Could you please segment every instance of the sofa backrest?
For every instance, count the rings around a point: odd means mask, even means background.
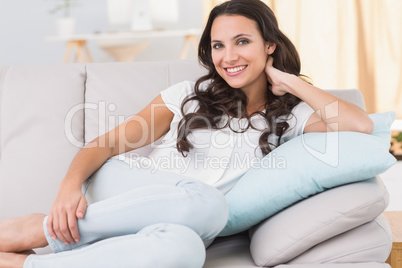
[[[33,212],[47,213],[56,195],[59,183],[63,178],[73,158],[83,144],[105,132],[114,119],[127,118],[139,111],[165,88],[183,80],[193,80],[204,72],[195,61],[168,61],[162,62],[80,64],[24,66],[10,66],[0,67],[0,219]]]
[[[195,61],[167,61],[159,62],[109,63],[53,65],[0,67],[0,219],[35,212],[48,213],[56,194],[59,184],[63,178],[74,156],[85,143],[104,133],[143,108],[164,89],[183,80],[194,80],[206,71]],[[363,107],[363,98],[358,90],[338,90],[330,91]],[[146,154],[150,151],[146,147],[141,153]]]
[[[35,211],[34,208],[38,208],[37,212],[44,212],[52,201],[56,193],[48,194],[49,189],[56,190],[68,167],[68,161],[78,152],[78,148],[69,143],[64,134],[64,119],[69,110],[75,105],[84,101],[83,93],[85,77],[85,65],[61,65],[55,66],[48,65],[44,66],[11,66],[2,70],[3,80],[1,86],[0,115],[0,219],[9,216],[15,216]],[[73,121],[73,132],[77,139],[83,141],[84,128],[82,123],[84,119],[84,112],[76,114]]]
[[[179,82],[186,80],[194,80],[201,76],[205,71],[199,67],[198,63],[194,61],[172,61],[170,62],[147,62],[123,64],[125,63],[93,64],[87,66],[87,77],[85,89],[85,102],[89,107],[85,111],[85,142],[88,142],[116,126],[138,112],[157,96],[164,89]],[[150,153],[150,146],[136,150],[143,155]]]

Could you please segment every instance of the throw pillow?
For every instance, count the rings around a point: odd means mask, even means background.
[[[287,207],[301,200],[334,187],[371,178],[385,171],[395,163],[396,159],[389,153],[390,139],[390,127],[395,117],[395,112],[369,115],[375,124],[375,129],[371,135],[354,132],[309,133],[296,137],[275,149],[261,160],[259,167],[250,169],[226,195],[229,208],[229,221],[219,236],[231,235],[246,230]]]
[[[387,190],[379,177],[339,186],[310,197],[287,208],[263,221],[250,229],[250,253],[258,267],[275,267],[280,264],[287,263],[302,263],[308,259],[310,263],[326,263],[329,259],[333,262],[349,262],[344,259],[353,256],[358,260],[367,260],[368,255],[375,258],[377,252],[384,252],[384,246],[389,247],[391,240],[387,231],[377,225],[372,231],[365,234],[363,226],[377,218],[385,209],[389,202],[389,196]],[[349,236],[356,232],[360,233],[360,238],[356,241]],[[340,248],[333,245],[342,241],[349,244]],[[346,239],[341,238],[346,234]]]

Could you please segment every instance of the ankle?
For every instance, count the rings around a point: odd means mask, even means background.
[[[25,223],[23,232],[25,235],[23,239],[27,242],[25,247],[21,250],[30,250],[34,248],[39,248],[44,247],[48,245],[45,234],[43,228],[43,222],[46,215],[37,213],[38,214],[31,214],[31,216]]]
[[[45,216],[44,214],[31,214],[17,218],[8,219],[0,222],[0,251],[5,252],[17,252],[45,246],[47,245],[46,237],[45,237],[43,229],[43,220]]]
[[[8,253],[0,252],[0,268],[18,268],[23,267],[26,259],[27,259],[28,255],[13,253]]]

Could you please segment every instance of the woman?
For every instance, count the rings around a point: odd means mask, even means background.
[[[311,85],[301,79],[299,58],[295,47],[279,29],[274,15],[268,7],[258,0],[232,0],[213,8],[199,44],[199,59],[209,72],[195,83],[184,82],[165,90],[135,117],[128,120],[110,132],[97,138],[82,149],[73,160],[60,188],[49,215],[33,214],[0,222],[0,262],[1,267],[202,267],[205,256],[205,250],[202,240],[210,240],[219,234],[227,221],[227,208],[223,194],[229,191],[236,181],[250,166],[250,157],[261,158],[282,143],[300,134],[310,132],[345,131],[372,132],[373,124],[365,112],[359,108]],[[144,168],[137,159],[138,166],[131,169],[121,161],[109,161],[110,157],[135,149],[132,145],[145,138],[148,145],[153,137],[159,138],[163,136],[162,144],[157,146],[150,156],[152,160],[172,159],[188,161],[185,169],[172,165],[167,167],[155,166],[157,172]],[[48,245],[57,253],[40,256],[14,253]],[[87,193],[91,197],[93,204],[87,206],[86,196],[81,191],[82,184],[93,174]],[[123,172],[124,176],[105,176],[109,167],[115,173]],[[248,160],[247,164],[239,167],[234,160]],[[143,127],[135,118],[143,118],[147,123],[147,127]],[[222,163],[214,168],[210,161],[214,158]],[[97,144],[107,144],[103,148]]]

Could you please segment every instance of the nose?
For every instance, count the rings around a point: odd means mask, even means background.
[[[235,49],[236,48],[230,47],[226,47],[225,52],[225,59],[224,59],[226,63],[230,64],[236,62],[239,58],[239,56]]]

